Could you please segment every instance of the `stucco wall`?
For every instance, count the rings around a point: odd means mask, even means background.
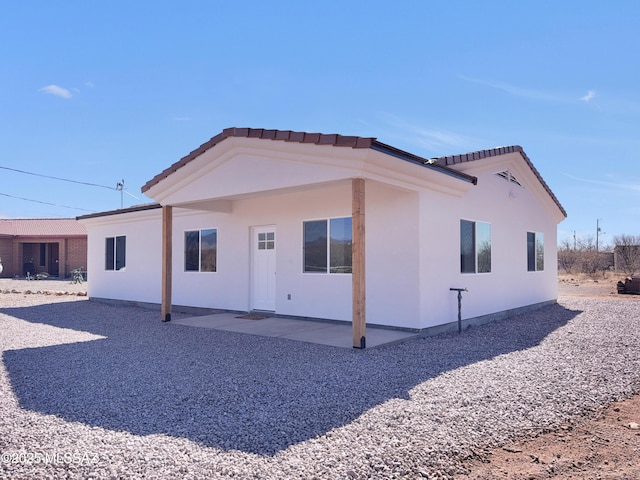
[[[174,280],[173,303],[244,311],[251,309],[251,274],[250,231],[252,226],[275,225],[277,232],[277,259],[276,310],[279,314],[344,320],[351,321],[351,274],[320,274],[303,272],[303,221],[351,216],[351,184],[347,183],[316,189],[306,192],[269,196],[257,199],[238,200],[233,202],[232,213],[204,213],[178,209],[174,210],[174,242],[175,252],[173,262]],[[416,246],[417,195],[400,192],[370,181],[367,185],[367,277],[369,322],[397,325],[417,317],[417,255],[414,249],[407,249],[407,239]],[[185,229],[218,228],[218,273],[184,272],[181,248]],[[408,215],[407,198],[413,205],[414,215]]]
[[[320,274],[303,272],[303,221],[351,216],[351,183],[343,183],[303,192],[234,201],[230,213],[207,212],[175,208],[173,222],[173,269],[172,304],[245,311],[251,309],[251,227],[269,225],[276,226],[277,249],[276,312],[280,314],[351,321],[351,274]],[[367,300],[368,322],[418,328],[418,271],[417,236],[418,194],[392,188],[373,182],[367,182],[367,217]],[[86,220],[89,231],[89,296],[156,303],[160,303],[161,230],[159,210]],[[218,228],[218,253],[217,272],[184,272],[184,231],[206,228]],[[122,271],[106,271],[104,267],[105,237],[127,236],[126,270]]]
[[[557,284],[556,225],[528,188],[509,183],[491,172],[478,175],[478,185],[461,198],[448,200],[445,208],[433,208],[438,204],[433,195],[426,192],[421,196],[422,244],[425,248],[421,252],[422,292],[421,323],[424,327],[457,321],[457,294],[448,288],[468,288],[468,292],[463,292],[462,309],[462,318],[471,318],[523,306],[557,299]],[[473,274],[460,274],[460,219],[491,223],[492,234],[492,249],[491,273]],[[527,232],[544,232],[544,271],[527,272]]]
[[[560,211],[518,153],[461,164],[459,168],[478,178],[476,185],[406,162],[391,159],[374,152],[369,159],[371,172],[366,171],[366,299],[367,323],[420,329],[457,321],[457,296],[450,287],[468,288],[463,295],[463,319],[476,317],[557,299],[556,223]],[[223,150],[218,158],[213,157],[198,180],[196,164],[177,174],[176,180],[162,194],[167,200],[189,202],[174,208],[172,302],[178,305],[245,311],[252,309],[252,227],[274,226],[276,230],[276,287],[275,310],[277,314],[351,321],[351,274],[312,274],[303,272],[303,221],[351,216],[351,178],[304,186],[279,185],[280,179],[306,149],[298,145],[282,166],[271,157],[264,164],[274,166],[267,179],[282,190],[244,194],[244,190],[222,199],[206,200],[228,183],[245,186],[243,166],[256,165],[254,157],[241,155],[232,161]],[[89,229],[89,296],[159,303],[161,266],[161,210],[156,209],[84,220]],[[460,274],[460,219],[492,224],[492,266],[490,274]],[[184,231],[217,227],[217,272],[184,272]],[[104,271],[104,238],[127,235],[127,267],[125,271]],[[527,232],[544,233],[545,270],[536,272],[527,272]],[[362,158],[361,152],[350,160],[324,158],[333,176],[352,175]],[[507,167],[521,182],[520,186],[495,175]],[[299,180],[311,181],[309,170],[297,169]]]
[[[161,302],[161,222],[160,209],[121,215],[103,217],[83,221],[88,229],[88,272],[87,292],[89,297],[157,303]],[[118,271],[105,271],[105,237],[126,236],[126,268]]]

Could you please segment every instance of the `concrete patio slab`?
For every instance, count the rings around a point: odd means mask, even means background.
[[[173,324],[195,327],[206,328],[263,336],[284,338],[296,341],[326,345],[343,348],[353,348],[352,339],[352,329],[350,324],[275,317],[269,317],[261,319],[242,318],[244,314],[234,313],[220,313],[216,314],[172,320]],[[412,338],[418,337],[417,333],[409,331],[389,329],[372,326],[367,326],[366,347],[369,348],[397,343]]]

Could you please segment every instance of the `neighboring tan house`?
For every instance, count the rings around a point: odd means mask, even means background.
[[[172,305],[242,311],[265,311],[280,315],[352,322],[354,347],[365,347],[366,323],[435,333],[457,327],[457,293],[450,288],[467,288],[462,301],[463,325],[484,322],[507,314],[557,301],[557,225],[567,214],[520,146],[505,147],[428,160],[369,138],[274,130],[230,128],[225,130],[150,180],[141,190],[158,204],[81,216],[89,234],[89,297],[160,305],[162,320],[171,319]]]
[[[65,278],[70,276],[73,269],[81,268],[84,270],[87,264],[87,232],[86,227],[75,219],[0,219],[0,257],[3,268],[0,277],[25,277],[28,271],[30,275],[45,273],[52,277]]]

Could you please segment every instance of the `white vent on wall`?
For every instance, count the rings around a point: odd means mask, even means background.
[[[522,186],[515,176],[513,176],[509,170],[505,170],[496,174],[498,176],[506,180],[511,183],[517,184],[518,186]]]

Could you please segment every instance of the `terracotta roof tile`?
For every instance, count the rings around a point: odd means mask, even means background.
[[[74,219],[0,219],[0,235],[8,236],[39,237],[60,237],[83,236],[87,236],[87,231],[85,226]]]

